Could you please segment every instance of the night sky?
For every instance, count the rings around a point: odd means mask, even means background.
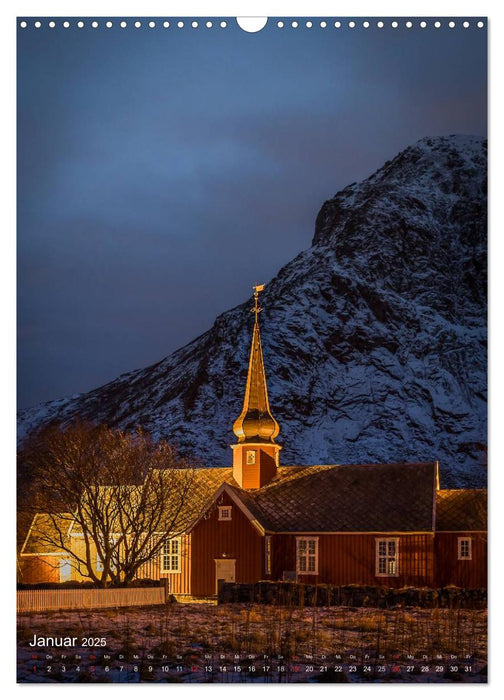
[[[420,29],[278,28],[272,19],[259,34],[246,34],[230,19],[226,29],[164,27],[118,28],[74,27],[36,28],[18,29],[18,403],[20,408],[94,388],[125,372],[157,361],[208,329],[218,314],[248,299],[254,282],[265,282],[311,242],[315,219],[322,203],[344,186],[365,177],[418,138],[455,133],[486,134],[486,29],[449,27]]]

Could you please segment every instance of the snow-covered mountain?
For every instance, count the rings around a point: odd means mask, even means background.
[[[281,427],[282,464],[309,464],[439,460],[444,486],[486,484],[486,141],[475,136],[454,136],[424,139],[409,147],[363,182],[350,185],[325,202],[318,214],[312,246],[279,271],[261,296],[261,328],[271,407]],[[197,455],[206,466],[223,466],[231,463],[232,423],[241,410],[250,342],[252,319],[249,301],[219,316],[209,331],[156,364],[125,374],[97,390],[23,411],[19,416],[19,437],[50,420],[69,420],[78,415],[130,430],[138,425],[179,445],[182,452]]]

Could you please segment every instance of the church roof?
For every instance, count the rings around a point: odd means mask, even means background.
[[[62,545],[68,546],[68,532],[72,523],[73,517],[71,513],[52,514],[50,513],[38,513],[34,515],[32,523],[21,551],[22,555],[37,554],[63,554],[65,551]]]
[[[487,491],[483,489],[458,489],[456,490],[439,490],[436,495],[436,531],[485,531],[487,527]]]
[[[256,491],[246,491],[234,486],[232,490],[267,531],[288,532],[408,532],[433,530],[437,464],[428,463],[373,465],[335,465],[280,469],[277,478]]]
[[[22,555],[37,554],[63,553],[64,549],[58,545],[63,534],[63,545],[69,546],[70,532],[76,535],[82,533],[81,527],[74,519],[72,513],[36,513],[21,552]],[[225,482],[231,485],[237,485],[232,474],[232,468],[199,468],[191,471],[190,497],[185,500],[178,514],[177,518],[180,523],[186,523],[191,521],[209,506],[217,489]],[[167,470],[170,479],[177,478],[178,474],[177,470]],[[114,491],[113,487],[103,486],[101,492]],[[179,470],[180,478],[184,479],[187,474],[186,470]],[[180,499],[180,494],[177,490],[173,498]]]
[[[233,477],[233,468],[203,468],[194,470],[190,501],[182,508],[188,510],[187,516],[204,514],[223,487],[240,500],[253,517],[268,532],[314,533],[319,532],[416,532],[433,531],[434,507],[436,502],[436,531],[484,531],[487,526],[487,490],[436,490],[437,464],[433,463],[416,463],[345,465],[322,465],[291,467],[280,467],[274,479],[263,487],[254,491],[241,489]],[[54,546],[57,539],[56,531],[67,531],[71,524],[71,514],[52,515],[40,513],[36,515],[22,550],[22,554],[53,553],[62,549]],[[55,519],[61,522],[57,529]]]

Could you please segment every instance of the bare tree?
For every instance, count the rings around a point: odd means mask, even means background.
[[[31,506],[34,516],[29,537],[44,551],[66,552],[72,566],[82,575],[102,586],[130,583],[144,563],[160,555],[165,542],[184,533],[198,513],[198,498],[193,496],[194,468],[188,461],[179,457],[174,449],[164,441],[156,443],[144,432],[126,433],[100,425],[78,423],[65,429],[51,425],[28,441],[22,453],[23,464],[30,469],[38,494]]]

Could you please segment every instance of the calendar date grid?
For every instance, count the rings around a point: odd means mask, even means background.
[[[56,653],[36,652],[23,664],[32,676],[64,680],[81,676],[83,680],[144,681],[175,677],[196,681],[200,679],[234,680],[238,677],[315,676],[355,675],[372,678],[391,676],[427,676],[474,675],[481,672],[485,663],[469,654],[397,654],[390,657],[377,653],[305,654],[288,658],[278,654],[224,653],[218,652],[199,655],[188,652],[177,654],[101,651],[87,652],[83,650],[75,653]]]

